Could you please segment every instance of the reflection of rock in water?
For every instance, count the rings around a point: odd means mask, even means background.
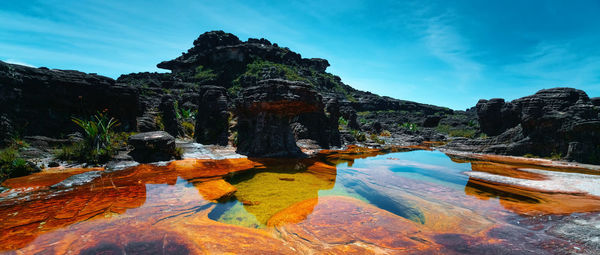
[[[93,219],[109,220],[113,215],[125,213],[128,209],[139,208],[146,203],[152,203],[147,196],[147,189],[146,184],[162,184],[175,185],[179,176],[190,181],[195,187],[194,199],[200,201],[215,201],[229,196],[235,192],[235,188],[220,178],[220,176],[254,167],[255,163],[246,159],[227,159],[223,160],[185,160],[173,162],[166,166],[141,165],[128,169],[111,172],[103,172],[93,171],[77,175],[81,171],[74,171],[69,178],[62,174],[42,174],[34,178],[26,178],[11,180],[11,184],[15,187],[46,187],[30,194],[26,193],[17,199],[0,201],[0,250],[10,250],[22,248],[43,234],[69,227],[70,225]],[[163,202],[175,206],[181,205],[182,201],[178,199]],[[173,193],[155,194],[159,201],[177,191],[170,191]],[[52,189],[46,188],[52,185]]]
[[[600,203],[598,203],[598,197],[579,193],[567,193],[538,191],[508,184],[492,182],[471,177],[465,188],[465,194],[484,200],[492,198],[498,198],[501,205],[506,209],[522,215],[570,214],[571,213],[600,211]]]
[[[437,184],[399,176],[387,169],[372,168],[367,171],[352,170],[348,169],[349,173],[338,179],[347,189],[366,198],[370,203],[397,215],[420,224],[429,229],[436,231],[455,231],[459,230],[463,233],[476,234],[490,227],[494,222],[468,208],[473,205],[461,198],[461,194],[453,189],[441,186]]]
[[[368,200],[372,204],[380,208],[405,218],[421,224],[425,223],[424,215],[414,203],[414,202],[407,199],[401,195],[396,195],[390,196],[391,194],[382,189],[377,189],[357,179],[346,181],[344,184],[355,192]]]
[[[265,169],[254,172],[237,175],[229,180],[237,189],[235,196],[237,200],[243,203],[245,211],[254,215],[261,225],[266,225],[268,220],[277,213],[299,202],[318,197],[319,190],[327,190],[333,188],[336,178],[336,172],[335,167],[321,163],[317,163],[310,160],[287,161],[283,160],[268,160],[260,162],[265,165]],[[231,216],[223,215],[221,219],[226,218]],[[245,217],[241,214],[237,217]],[[242,213],[238,209],[237,213]],[[235,212],[225,212],[226,214]]]
[[[465,194],[473,196],[482,199],[497,198],[503,200],[517,202],[527,203],[532,204],[542,202],[534,196],[528,196],[524,194],[519,194],[513,190],[503,190],[498,187],[494,188],[493,186],[484,185],[479,182],[470,179],[465,187]]]

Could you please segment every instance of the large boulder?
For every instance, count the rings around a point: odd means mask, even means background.
[[[472,142],[470,146],[478,147],[480,151],[516,155],[531,154],[544,157],[561,157],[585,163],[600,163],[600,109],[592,102],[584,91],[571,88],[554,88],[539,91],[533,95],[506,102],[502,99],[480,100],[477,105],[477,109],[480,125],[483,132],[493,137],[484,141]]]
[[[229,121],[230,114],[228,110],[228,98],[227,93],[224,87],[206,85],[200,87],[198,113],[196,117],[195,132],[195,139],[198,143],[205,144],[209,144],[228,145]]]
[[[136,117],[138,110],[138,91],[134,88],[116,85],[114,80],[107,77],[68,70],[60,70],[44,68],[35,68],[7,63],[0,61],[0,104],[5,118],[9,119],[13,127],[24,133],[20,135],[41,135],[55,137],[76,131],[78,127],[71,121],[72,117],[86,118],[99,112],[105,111],[108,115],[119,120],[120,124],[119,128],[128,131],[136,131]]]
[[[129,137],[128,140],[129,145],[133,146],[134,150],[129,153],[135,161],[146,163],[148,162],[167,161],[176,157],[176,149],[175,138],[165,131],[156,131],[152,132],[148,132],[136,134]]]
[[[243,90],[240,97],[236,103],[236,113],[238,117],[238,143],[237,152],[252,157],[299,157],[304,155],[296,144],[296,140],[290,126],[291,119],[303,113],[311,113],[323,111],[322,97],[307,84],[302,82],[295,82],[278,79],[262,80],[258,86],[250,87]]]

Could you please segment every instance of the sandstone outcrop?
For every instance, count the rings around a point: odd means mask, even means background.
[[[86,118],[106,109],[107,114],[118,119],[123,130],[135,130],[138,105],[138,93],[136,89],[117,85],[113,79],[107,77],[70,70],[62,70],[43,68],[35,68],[5,63],[0,61],[0,107],[3,111],[3,119],[8,119],[13,127],[23,131],[23,135],[40,135],[57,137],[77,130],[77,126],[72,123],[71,118],[76,117]]]
[[[174,137],[180,136],[184,134],[179,118],[178,120],[177,116],[174,97],[170,95],[164,95],[161,100],[159,108],[163,123],[165,131]]]
[[[253,157],[296,157],[304,155],[296,144],[296,140],[290,126],[291,119],[303,113],[315,113],[322,112],[324,107],[321,96],[311,88],[308,84],[300,82],[294,82],[278,79],[260,81],[258,86],[247,88],[242,91],[242,95],[236,103],[236,112],[238,116],[238,145],[237,152]]]
[[[502,99],[480,100],[477,106],[477,110],[481,130],[492,137],[488,139],[460,142],[466,145],[463,149],[475,151],[514,155],[520,155],[531,154],[543,157],[558,157],[585,163],[600,163],[600,110],[590,99],[584,91],[571,88],[553,88],[539,91],[533,95],[506,102]]]
[[[200,87],[199,96],[199,104],[195,127],[195,140],[199,143],[206,144],[228,145],[229,125],[229,118],[230,114],[228,110],[228,98],[227,93],[224,87],[206,85]]]

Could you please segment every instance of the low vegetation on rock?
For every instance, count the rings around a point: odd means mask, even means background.
[[[119,125],[118,121],[113,118],[109,118],[105,113],[98,113],[88,119],[74,118],[72,119],[75,124],[80,127],[84,133],[83,140],[72,145],[63,147],[57,155],[57,158],[62,160],[73,161],[95,164],[104,163],[110,160],[115,154],[120,142],[114,132],[115,127]]]

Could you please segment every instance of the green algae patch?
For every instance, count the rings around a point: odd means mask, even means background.
[[[302,201],[319,197],[319,190],[328,190],[334,187],[335,181],[331,180],[326,180],[308,172],[304,172],[288,173],[279,171],[277,172],[265,172],[256,173],[250,176],[242,176],[229,181],[237,190],[235,196],[247,212],[255,216],[259,223],[264,227],[270,218],[278,212]],[[228,217],[229,214],[240,213],[235,210],[228,210],[221,218]]]

